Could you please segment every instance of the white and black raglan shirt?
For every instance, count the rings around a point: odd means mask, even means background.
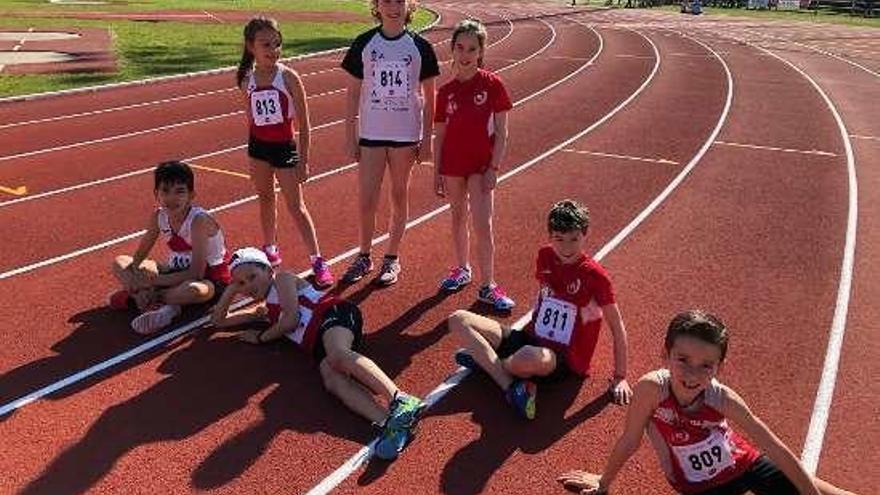
[[[387,39],[379,26],[358,36],[352,44],[342,62],[341,67],[353,76],[362,80],[359,114],[359,137],[363,139],[402,142],[419,142],[422,136],[424,96],[421,91],[421,82],[439,75],[440,71],[435,52],[429,42],[417,34],[406,30],[396,37]]]

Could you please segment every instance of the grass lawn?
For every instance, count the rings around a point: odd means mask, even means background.
[[[316,11],[343,11],[368,13],[367,0],[193,0],[145,0],[135,1],[103,0],[109,3],[102,5],[66,5],[49,3],[48,0],[0,0],[0,12],[5,11],[26,10],[30,12],[45,12],[49,14],[56,12],[83,11],[106,11],[119,12],[164,10],[168,9],[201,11],[234,10]]]
[[[233,24],[165,22],[141,22],[121,20],[91,20],[51,18],[17,18],[4,15],[0,19],[0,28],[20,28],[61,29],[73,26],[109,28],[113,34],[119,69],[117,73],[80,73],[33,75],[0,75],[0,97],[34,93],[147,78],[237,65],[241,55],[242,25]],[[366,1],[317,0],[253,1],[222,1],[177,0],[138,2],[114,7],[119,10],[147,11],[168,8],[201,10],[208,6],[214,11],[223,9],[248,10],[294,10],[307,11],[326,10],[368,12]],[[372,26],[372,23],[317,23],[284,21],[280,23],[284,38],[284,57],[348,45],[354,36]],[[0,12],[35,8],[56,11],[59,7],[68,12],[70,7],[49,4],[45,1],[25,0],[0,0]],[[415,29],[429,24],[434,18],[427,10],[419,9],[414,24]],[[106,6],[90,6],[90,10],[107,11]]]

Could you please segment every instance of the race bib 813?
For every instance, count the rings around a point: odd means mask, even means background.
[[[269,90],[254,91],[251,96],[251,111],[254,122],[256,126],[263,126],[279,124],[283,122],[283,110],[281,106],[279,91],[275,89],[267,89]]]

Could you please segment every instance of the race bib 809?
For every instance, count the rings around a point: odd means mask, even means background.
[[[703,441],[683,446],[671,446],[686,479],[690,482],[702,482],[712,479],[724,470],[735,464],[729,443],[722,433],[714,430],[711,435]]]

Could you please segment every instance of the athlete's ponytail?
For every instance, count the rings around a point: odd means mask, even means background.
[[[257,33],[265,29],[269,29],[275,31],[281,38],[281,33],[278,27],[278,23],[273,19],[259,16],[251,19],[244,28],[244,39],[242,56],[236,73],[237,87],[241,86],[248,72],[253,69],[254,60],[254,56],[249,48],[249,44],[254,42]]]

